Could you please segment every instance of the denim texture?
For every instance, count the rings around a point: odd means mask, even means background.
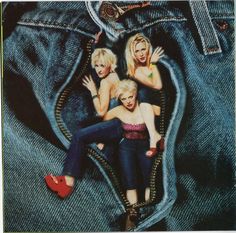
[[[123,230],[120,220],[125,212],[125,206],[112,181],[109,174],[93,156],[88,156],[85,175],[76,185],[73,193],[69,198],[62,201],[47,190],[43,177],[49,173],[60,175],[72,135],[76,132],[78,123],[94,114],[91,98],[81,85],[81,77],[90,70],[86,60],[90,44],[95,38],[95,34],[102,30],[100,46],[106,46],[118,55],[118,72],[121,78],[125,77],[124,47],[128,38],[138,32],[144,33],[150,40],[154,48],[159,45],[165,49],[165,56],[157,63],[161,70],[167,105],[169,119],[165,129],[165,149],[162,159],[162,171],[163,193],[160,200],[140,209],[141,216],[134,231],[155,230],[181,231],[188,230],[235,230],[235,142],[234,138],[235,122],[234,39],[234,1],[194,1],[151,1],[148,7],[136,8],[125,13],[117,21],[103,19],[99,12],[102,2],[59,2],[3,3],[3,22],[4,32],[3,57],[4,61],[3,94],[3,127],[4,231],[119,231]],[[131,5],[135,2],[111,2],[119,6]],[[68,133],[63,133],[61,127],[65,128]]]
[[[66,157],[63,169],[63,174],[72,176],[78,178],[82,177],[83,173],[83,169],[86,152],[86,148],[88,144],[90,144],[94,142],[107,144],[110,146],[117,144],[121,140],[122,136],[121,122],[117,119],[113,119],[113,120],[102,122],[83,128],[79,128],[73,137]],[[110,153],[107,153],[112,159],[112,155],[109,154],[113,154],[110,149],[108,149]],[[111,163],[113,162],[108,160],[109,158],[106,159]],[[106,152],[104,154],[106,157]]]
[[[153,158],[150,158],[146,157],[146,152],[149,148],[149,141],[146,139],[141,140],[139,139],[130,139],[124,138],[119,144],[119,158],[121,169],[121,176],[123,177],[124,187],[127,189],[137,189],[138,187],[143,185],[145,187],[149,187],[149,182],[152,167],[153,163]],[[138,177],[142,177],[140,179],[140,186],[139,182]]]
[[[138,97],[139,103],[150,103],[152,105],[160,106],[160,96],[159,91],[155,90],[151,88],[149,88],[143,85],[139,85]]]

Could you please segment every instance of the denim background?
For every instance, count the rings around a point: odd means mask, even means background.
[[[4,32],[3,123],[4,231],[122,231],[122,217],[125,212],[124,205],[107,174],[95,159],[88,160],[85,176],[75,187],[75,191],[71,197],[62,201],[47,190],[43,177],[50,172],[56,174],[61,173],[68,146],[70,142],[60,129],[59,123],[71,133],[75,132],[77,122],[91,114],[93,110],[88,107],[91,103],[77,78],[83,69],[88,51],[86,46],[95,38],[95,34],[101,30],[104,44],[122,57],[126,39],[139,31],[149,37],[154,47],[160,46],[164,48],[166,56],[160,60],[160,65],[168,71],[168,76],[162,77],[164,85],[171,84],[175,90],[168,95],[174,99],[171,116],[166,133],[166,149],[163,155],[162,175],[163,179],[163,195],[160,201],[150,206],[141,209],[142,216],[135,230],[230,230],[235,229],[235,166],[234,115],[235,100],[234,65],[234,1],[152,1],[150,6],[131,10],[120,17],[117,21],[104,19],[99,14],[100,2],[59,2],[3,3],[3,22]],[[56,117],[56,106],[64,89],[70,86],[71,90],[61,113],[61,123]],[[119,66],[119,73],[124,75],[125,67],[120,57]],[[119,2],[115,2],[118,6],[131,5],[135,2]]]

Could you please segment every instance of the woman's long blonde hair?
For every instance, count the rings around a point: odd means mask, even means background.
[[[138,33],[131,37],[130,37],[126,44],[125,55],[127,67],[127,75],[131,77],[133,77],[135,73],[135,71],[138,66],[138,62],[136,58],[135,57],[135,53],[134,55],[136,45],[139,43],[145,43],[148,49],[147,64],[148,67],[150,64],[150,59],[152,52],[152,47],[149,39],[142,34],[140,33]]]

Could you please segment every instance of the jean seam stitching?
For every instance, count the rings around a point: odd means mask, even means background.
[[[187,21],[187,19],[183,17],[162,17],[158,18],[158,19],[154,21],[150,21],[143,23],[145,24],[136,25],[139,27],[135,29],[136,30],[134,31],[139,30],[143,28],[148,27],[161,22],[183,22]],[[134,29],[129,28],[125,29],[121,31],[121,30],[114,28],[116,31],[119,30],[119,32],[129,32],[133,30]]]
[[[158,23],[167,22],[185,22],[188,20],[185,18],[180,18],[182,19],[174,17],[172,19],[171,17],[167,19],[166,17],[161,18],[163,19],[159,19],[153,22],[153,21],[148,22],[144,22],[146,23],[142,25],[139,25],[139,27],[134,29],[129,29],[131,28],[121,31],[121,33],[126,32],[138,31],[144,28],[152,26]]]
[[[117,29],[113,27],[113,28],[115,31],[119,31],[119,33],[125,33],[123,32],[129,33],[135,31],[139,31],[143,29],[144,28],[152,26],[158,23],[167,22],[185,22],[188,20],[185,18],[177,18],[175,17],[171,18],[171,17],[167,19],[166,17],[161,18],[163,19],[159,19],[155,21],[145,22],[145,24],[141,25],[137,25],[140,27],[133,29],[129,28],[121,30],[119,29]]]
[[[93,34],[82,30],[77,27],[72,26],[74,25],[69,24],[59,23],[51,21],[46,21],[34,20],[28,19],[24,19],[22,20],[17,22],[18,25],[33,26],[40,27],[44,27],[58,29],[64,29],[73,31],[77,32],[81,32],[80,33],[90,37],[95,38],[95,35]]]

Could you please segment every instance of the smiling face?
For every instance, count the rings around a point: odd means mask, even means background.
[[[124,92],[120,97],[121,98],[119,98],[122,103],[124,107],[130,111],[133,111],[136,105],[136,93],[128,91]]]
[[[99,78],[104,78],[109,74],[111,70],[111,66],[106,64],[106,63],[101,60],[100,61],[96,61],[94,65],[95,70]]]
[[[140,42],[136,44],[134,48],[134,54],[135,58],[139,63],[144,64],[147,62],[148,52],[148,48],[145,42]]]

